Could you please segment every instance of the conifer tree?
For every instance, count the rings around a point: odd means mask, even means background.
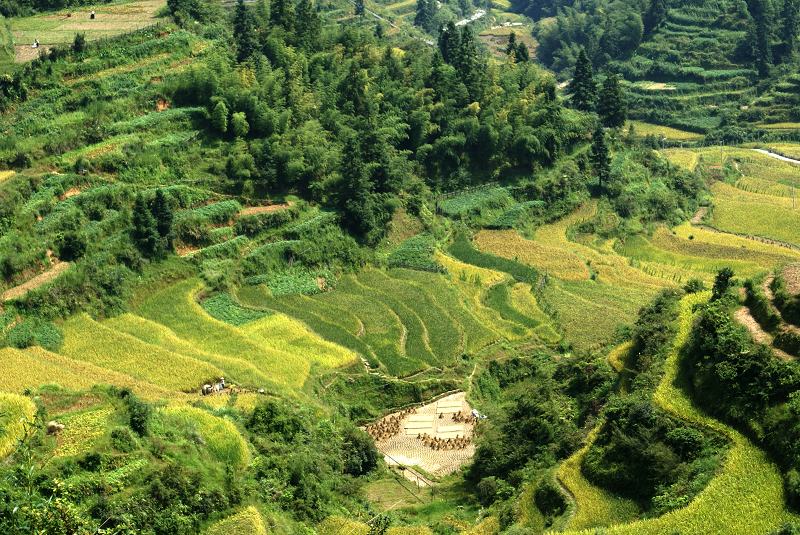
[[[644,28],[645,33],[648,34],[655,30],[666,18],[667,12],[666,0],[652,0],[643,18]]]
[[[794,54],[796,50],[796,44],[798,32],[798,24],[800,24],[800,17],[798,12],[800,4],[797,0],[784,0],[781,19],[782,19],[781,36],[784,48],[784,58],[791,58]]]
[[[272,24],[283,27],[288,32],[293,31],[295,19],[294,5],[292,0],[272,0],[270,8],[270,19]]]
[[[772,63],[772,52],[770,42],[770,7],[767,0],[752,0],[748,5],[753,20],[753,24],[749,33],[750,44],[757,69],[760,77],[763,78],[769,75],[769,70]]]
[[[137,195],[133,210],[133,226],[131,236],[134,243],[137,248],[145,258],[154,258],[160,255],[161,251],[159,234],[156,221],[142,195]]]
[[[297,43],[300,47],[311,50],[316,48],[322,28],[320,17],[314,5],[313,0],[300,0],[297,6],[297,14],[295,26]],[[363,0],[361,3],[363,9]]]
[[[523,63],[529,61],[530,57],[528,48],[524,42],[519,42],[514,52],[516,63]]]
[[[517,48],[516,34],[512,31],[509,36],[509,37],[506,49],[506,55],[516,54]]]
[[[436,0],[418,0],[416,7],[416,11],[415,15],[414,24],[415,25],[429,32],[433,31],[434,18],[436,11]]]
[[[610,177],[610,159],[609,150],[606,142],[605,133],[602,126],[598,126],[593,135],[590,154],[590,158],[594,172],[597,177],[600,190],[607,184]]]
[[[211,118],[211,123],[214,128],[221,133],[226,133],[228,128],[228,109],[223,100],[219,100],[212,109]]]
[[[257,46],[255,36],[255,26],[252,15],[244,4],[244,0],[238,0],[234,17],[233,30],[234,37],[237,49],[237,59],[240,63],[248,59],[255,50]]]
[[[486,82],[486,68],[473,32],[469,25],[465,25],[461,30],[460,39],[457,57],[453,63],[457,70],[462,81],[466,87],[472,101],[477,101],[481,99]]]
[[[568,92],[571,96],[571,102],[574,107],[582,111],[593,111],[595,106],[596,94],[596,87],[594,79],[592,65],[584,49],[581,49],[576,62],[573,78],[570,82]]]
[[[627,109],[625,100],[617,74],[609,73],[604,80],[597,104],[597,111],[603,125],[610,128],[619,128],[624,126],[627,116]]]
[[[438,46],[443,60],[449,64],[453,64],[458,56],[460,47],[460,35],[453,21],[449,21],[441,31],[438,40]]]
[[[172,206],[166,196],[161,189],[157,189],[151,208],[151,212],[155,220],[157,231],[162,240],[164,249],[172,251],[172,228],[174,217]]]
[[[355,15],[361,17],[363,17],[365,13],[365,5],[364,0],[355,0]]]

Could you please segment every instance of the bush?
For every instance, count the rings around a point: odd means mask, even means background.
[[[751,280],[747,280],[744,284],[746,291],[746,303],[750,310],[753,316],[764,329],[771,332],[778,328],[782,322],[780,315],[776,313],[768,299],[761,288]]]
[[[566,511],[567,503],[562,493],[552,481],[544,481],[538,485],[534,493],[534,501],[537,507],[545,517],[549,520],[562,514]]]
[[[445,268],[435,261],[433,257],[436,250],[436,243],[434,237],[429,234],[419,234],[404,241],[394,250],[389,254],[388,261],[389,267],[396,267],[414,269],[422,271],[437,272],[446,272]]]
[[[120,391],[119,396],[122,399],[128,414],[130,428],[140,436],[147,436],[149,423],[152,413],[152,407],[148,404],[140,400],[128,389],[124,389]]]
[[[10,346],[22,349],[37,345],[54,352],[58,351],[63,343],[63,335],[59,329],[51,322],[37,318],[26,318],[11,329],[7,335],[6,341]]]

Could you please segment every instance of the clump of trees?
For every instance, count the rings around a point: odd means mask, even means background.
[[[715,285],[715,299],[703,308],[692,332],[683,363],[683,371],[689,379],[692,396],[708,412],[737,427],[757,440],[773,457],[783,471],[788,498],[793,507],[800,507],[800,458],[795,445],[800,438],[800,409],[797,392],[800,387],[800,370],[795,362],[789,362],[776,358],[769,347],[754,342],[745,328],[734,321],[732,314],[739,301],[730,283],[732,272],[727,271],[717,278],[721,282]]]

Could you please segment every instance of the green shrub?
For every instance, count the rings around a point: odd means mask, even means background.
[[[389,267],[408,268],[422,271],[437,272],[446,272],[445,268],[435,261],[433,257],[436,250],[436,242],[434,237],[429,234],[419,234],[404,241],[389,254],[388,261]]]
[[[6,339],[8,345],[18,348],[24,348],[34,346],[40,346],[51,351],[58,351],[63,343],[63,335],[59,329],[51,322],[37,318],[26,318],[14,326],[8,333]]]
[[[216,319],[237,326],[251,322],[266,316],[267,312],[244,307],[234,300],[232,296],[228,293],[221,292],[206,298],[201,301],[202,308]]]
[[[760,286],[751,280],[747,280],[744,284],[746,291],[746,303],[750,310],[753,316],[764,329],[771,332],[775,330],[782,322],[782,318],[775,311]]]

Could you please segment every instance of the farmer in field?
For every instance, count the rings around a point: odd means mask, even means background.
[[[90,13],[90,19],[93,20],[95,19],[96,15],[95,11],[93,9]]]

